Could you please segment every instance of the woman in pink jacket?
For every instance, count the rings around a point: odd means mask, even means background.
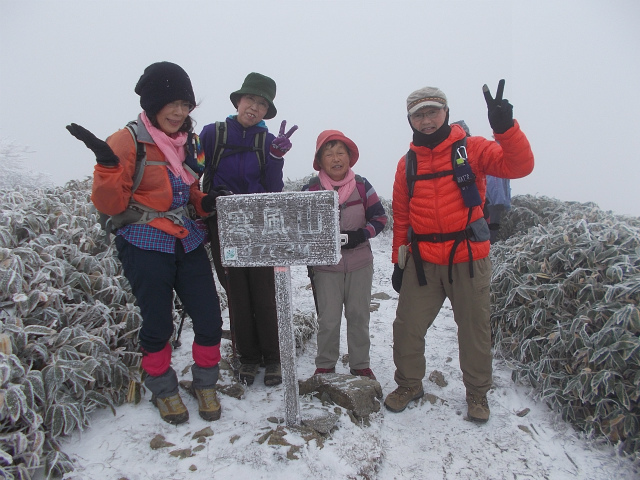
[[[373,270],[373,257],[369,241],[384,229],[387,219],[384,209],[374,189],[366,179],[355,174],[352,169],[359,157],[358,148],[353,141],[337,130],[325,130],[318,136],[313,168],[319,172],[302,190],[334,190],[338,192],[340,211],[340,228],[347,242],[342,245],[342,258],[336,266],[313,266],[310,275],[314,283],[318,315],[317,353],[315,374],[334,373],[340,350],[340,331],[343,308],[347,324],[347,344],[351,374],[376,379],[370,367],[370,339],[369,335],[370,305]]]

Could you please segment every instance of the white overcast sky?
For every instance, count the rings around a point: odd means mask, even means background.
[[[529,177],[511,182],[514,195],[527,193],[583,202],[594,201],[602,208],[622,214],[640,215],[640,25],[640,0],[544,0],[514,1],[496,0],[232,1],[0,0],[0,137],[31,148],[27,159],[31,168],[50,173],[56,184],[93,174],[93,155],[63,128],[70,122],[80,123],[104,139],[141,111],[134,87],[147,64],[165,60],[180,64],[190,75],[200,105],[194,112],[198,133],[203,126],[235,112],[228,95],[239,88],[246,74],[254,70],[276,79],[278,116],[266,123],[276,135],[282,119],[301,128],[292,136],[293,148],[286,156],[285,178],[296,179],[311,173],[316,136],[324,129],[340,129],[358,144],[361,156],[354,170],[369,179],[380,195],[390,198],[396,164],[411,142],[411,131],[406,119],[406,98],[411,91],[428,85],[439,87],[448,95],[452,120],[465,119],[473,134],[491,137],[481,85],[487,83],[494,93],[499,79],[506,78],[505,96],[514,106],[514,115],[531,141],[536,160],[535,170]]]

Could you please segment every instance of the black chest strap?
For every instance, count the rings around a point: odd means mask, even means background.
[[[442,243],[453,240],[454,242],[450,251],[448,269],[448,280],[451,285],[453,283],[452,272],[453,262],[456,250],[461,242],[466,241],[469,258],[469,273],[471,278],[474,278],[473,257],[470,240],[474,233],[471,227],[469,226],[473,208],[469,208],[467,223],[467,227],[463,230],[455,232],[445,233],[418,234],[414,233],[412,228],[409,229],[409,239],[411,243],[412,253],[419,285],[424,286],[428,284],[425,275],[419,248],[419,242]]]

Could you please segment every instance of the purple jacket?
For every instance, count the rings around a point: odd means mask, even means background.
[[[271,144],[274,139],[274,134],[268,133],[266,125],[262,122],[246,129],[239,123],[234,115],[226,119],[228,145],[253,147],[255,135],[263,131],[267,131],[265,143],[265,164],[264,187],[261,183],[261,174],[258,158],[255,152],[248,151],[236,153],[220,159],[220,162],[211,183],[211,188],[220,185],[225,185],[235,194],[243,194],[273,192],[281,192],[283,188],[283,173],[284,159],[276,158],[269,153]],[[217,134],[215,122],[204,127],[200,135],[200,140],[205,156],[205,172],[211,167],[214,151],[215,139]]]

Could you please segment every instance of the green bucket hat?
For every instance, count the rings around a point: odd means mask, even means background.
[[[251,94],[260,96],[266,99],[269,104],[269,107],[264,119],[270,119],[275,117],[277,113],[277,110],[273,102],[276,95],[276,84],[274,80],[264,75],[254,72],[247,75],[242,85],[241,89],[230,94],[230,99],[236,110],[240,99],[244,95]]]

